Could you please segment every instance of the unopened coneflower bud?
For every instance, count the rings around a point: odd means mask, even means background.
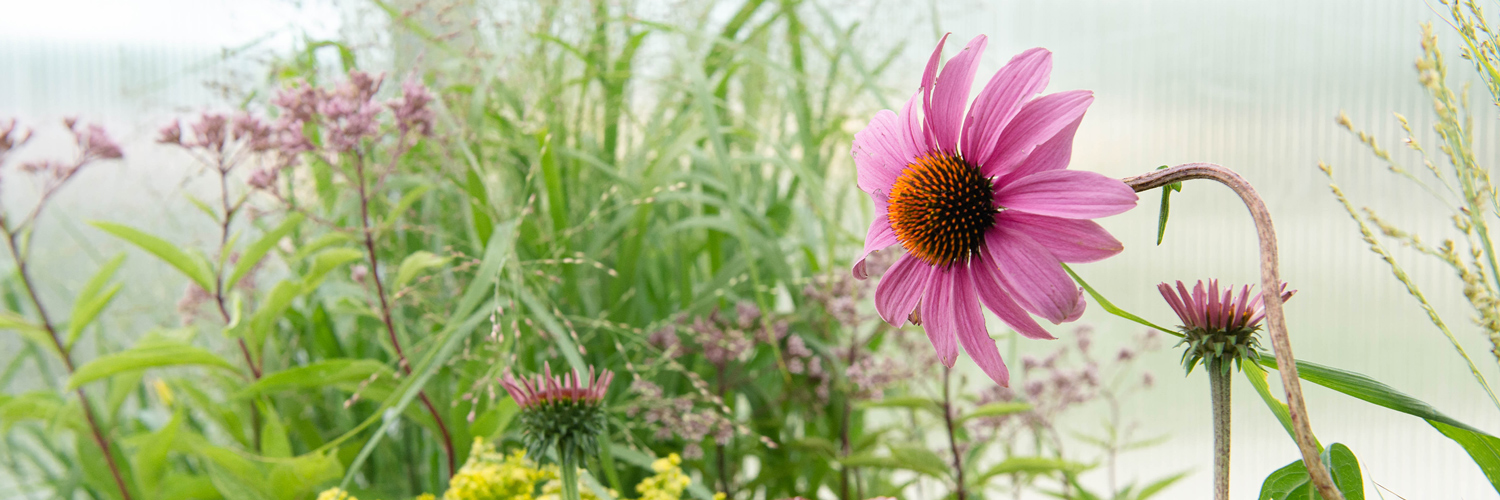
[[[1189,374],[1198,363],[1207,361],[1210,368],[1228,372],[1231,360],[1236,365],[1247,357],[1253,361],[1257,358],[1259,345],[1256,334],[1260,323],[1266,314],[1262,294],[1250,295],[1251,286],[1245,285],[1237,295],[1231,285],[1221,291],[1216,280],[1210,280],[1206,285],[1200,280],[1191,292],[1179,280],[1174,288],[1163,282],[1157,288],[1182,321],[1183,338],[1179,345],[1188,345],[1181,361]],[[1280,291],[1282,300],[1288,300],[1296,291],[1286,291],[1285,283]]]
[[[550,364],[544,364],[544,374],[518,380],[513,374],[507,373],[500,383],[520,407],[523,440],[526,446],[526,455],[540,459],[550,447],[556,451],[561,475],[564,500],[579,500],[576,469],[597,451],[597,437],[606,432],[607,423],[603,401],[614,374],[607,369],[597,374],[591,367],[587,377],[576,370],[560,377],[552,375]]]

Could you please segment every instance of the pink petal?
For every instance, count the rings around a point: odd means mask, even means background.
[[[1052,170],[1059,170],[1067,168],[1071,155],[1074,137],[1082,119],[1081,115],[1078,119],[1066,126],[1050,139],[1036,148],[1018,165],[1005,174],[1004,178],[998,181],[998,185],[1008,184],[1007,180],[1020,179],[1032,174]]]
[[[1011,210],[1005,210],[995,216],[996,223],[1026,233],[1047,249],[1062,262],[1073,263],[1094,262],[1120,253],[1124,246],[1098,224],[1090,220],[1068,219],[1033,214]]]
[[[925,141],[930,145],[934,146],[942,144],[936,142],[931,125],[934,115],[931,96],[938,73],[938,69],[941,58],[943,47],[949,34],[944,34],[930,57],[922,78],[921,89],[923,97],[923,115],[927,121],[923,129]]]
[[[925,109],[928,126],[932,131],[935,142],[931,144],[936,149],[950,154],[958,152],[960,134],[965,108],[980,58],[987,44],[987,36],[980,35],[971,40],[961,53],[948,60],[936,82],[929,106]]]
[[[1080,319],[1086,308],[1086,303],[1081,286],[1078,290],[1077,299],[1075,307],[1070,315],[1064,319],[1063,323],[1073,322]]]
[[[907,254],[899,258],[883,276],[876,288],[875,299],[877,310],[885,321],[893,326],[900,327],[905,323],[926,290],[933,273],[932,267],[914,256]]]
[[[887,205],[882,196],[872,195],[876,206],[877,216],[868,229],[863,252],[856,261],[852,269],[852,274],[856,279],[863,280],[868,277],[865,262],[869,254],[893,245],[899,242],[889,222]]]
[[[1137,197],[1133,190],[1121,181],[1092,172],[1069,170],[1053,170],[1037,173],[1020,179],[997,190],[995,198],[997,204],[1006,208],[1035,214],[1074,219],[1088,219],[1113,215],[1126,211],[1135,206]]]
[[[989,337],[980,305],[977,299],[972,272],[969,266],[958,265],[952,268],[953,279],[953,303],[958,339],[964,350],[989,377],[1001,386],[1008,386],[1009,373],[994,340]]]
[[[958,347],[956,340],[957,320],[955,316],[955,290],[958,285],[956,278],[959,268],[951,267],[947,269],[934,269],[931,282],[922,299],[922,326],[944,365],[950,368],[954,366],[958,353]]]
[[[1158,289],[1165,300],[1174,311],[1174,312],[1184,324],[1189,322],[1188,318],[1189,316],[1177,294],[1167,283],[1159,283]]]
[[[1081,118],[1093,99],[1092,91],[1078,90],[1044,95],[1025,104],[1017,115],[1011,120],[1002,133],[991,154],[982,165],[984,176],[996,176],[1006,173],[1018,165],[1039,146],[1047,142],[1069,125]]]
[[[1059,261],[1037,241],[1024,233],[997,226],[985,235],[986,248],[998,268],[1001,282],[1026,310],[1043,317],[1056,324],[1060,324],[1073,314],[1078,302],[1078,287],[1062,269]]]
[[[888,110],[881,110],[874,116],[866,127],[855,135],[851,152],[856,164],[857,184],[866,193],[889,192],[897,177],[914,156],[907,156],[899,134],[905,133],[901,128],[896,113]]]
[[[993,312],[1004,322],[1023,336],[1033,339],[1049,340],[1055,338],[1038,324],[1032,316],[1023,309],[1002,286],[996,266],[987,252],[981,252],[977,261],[971,264],[973,283],[983,304]]]
[[[987,163],[1003,130],[1019,111],[1023,103],[1041,91],[1047,84],[1051,67],[1051,53],[1044,48],[1034,48],[1015,56],[992,77],[976,98],[965,120],[961,148],[964,156],[976,165],[983,165]]]
[[[914,109],[924,91],[918,91],[911,96],[901,110],[898,119],[904,126],[903,144],[907,150],[914,152],[914,156],[926,153],[931,149],[919,119]]]

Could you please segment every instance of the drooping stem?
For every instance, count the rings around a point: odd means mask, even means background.
[[[17,272],[43,327],[49,335],[69,374],[74,373],[75,369],[69,348],[59,335],[39,298],[19,241],[19,231],[13,231],[0,218],[0,230],[4,231],[7,244],[17,266]],[[127,487],[120,469],[116,462],[109,442],[100,426],[84,390],[80,385],[75,392],[79,398],[81,407],[95,443],[102,452],[105,461],[124,500],[133,500]]]
[[[1231,436],[1231,385],[1232,378],[1227,366],[1223,366],[1216,360],[1207,366],[1210,382],[1210,390],[1212,405],[1212,417],[1214,429],[1214,482],[1215,500],[1229,500],[1229,479]]]
[[[950,391],[952,367],[945,367],[943,381],[943,410],[947,432],[950,443],[950,450],[953,456],[953,465],[956,475],[955,493],[958,500],[967,500],[963,470],[962,457],[958,449],[954,423],[954,412],[951,399]]]
[[[1281,296],[1277,292],[1281,285],[1275,232],[1269,212],[1250,184],[1232,170],[1210,163],[1190,163],[1125,179],[1125,183],[1138,192],[1192,179],[1211,179],[1227,186],[1241,198],[1255,222],[1259,241],[1261,276],[1267,330],[1271,340],[1288,405],[1296,442],[1315,488],[1323,498],[1330,500],[1344,500],[1322,462],[1314,440],[1287,331]]]
[[[356,175],[356,184],[360,201],[360,219],[362,226],[363,240],[369,264],[369,275],[375,284],[376,294],[379,300],[381,317],[388,335],[389,340],[398,359],[398,364],[405,374],[410,375],[412,371],[410,364],[402,348],[394,326],[391,309],[379,270],[379,263],[374,240],[374,232],[371,226],[369,211],[369,196],[366,188],[365,165],[362,155],[356,154],[354,164]],[[456,455],[450,434],[441,415],[423,391],[419,391],[418,397],[431,415],[440,434],[447,457],[448,470],[450,477],[456,472]],[[395,155],[399,156],[405,142],[405,134],[401,135]]]

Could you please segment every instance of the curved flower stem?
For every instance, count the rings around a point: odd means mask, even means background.
[[[1255,222],[1259,241],[1262,286],[1267,328],[1278,363],[1278,370],[1287,399],[1296,442],[1313,483],[1320,495],[1327,500],[1343,500],[1343,496],[1334,485],[1331,476],[1321,460],[1313,436],[1287,331],[1281,296],[1273,291],[1279,290],[1282,282],[1279,276],[1276,238],[1270,215],[1263,202],[1249,183],[1230,169],[1211,163],[1189,163],[1122,180],[1137,192],[1148,190],[1176,182],[1195,179],[1211,179],[1227,186],[1242,199]]]
[[[1208,368],[1212,406],[1212,417],[1214,428],[1214,487],[1216,500],[1229,500],[1229,480],[1231,437],[1231,397],[1232,379],[1226,367],[1217,362],[1213,362]]]

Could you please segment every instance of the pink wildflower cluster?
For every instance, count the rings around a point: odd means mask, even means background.
[[[79,150],[78,156],[70,161],[48,159],[29,161],[17,166],[21,172],[39,177],[42,183],[41,204],[54,192],[84,168],[97,161],[123,158],[123,150],[101,125],[96,124],[80,125],[76,118],[68,118],[63,120]],[[4,165],[5,159],[11,152],[27,143],[32,137],[31,130],[20,127],[15,119],[0,122],[0,165]]]
[[[614,376],[610,370],[604,370],[596,375],[595,370],[591,367],[586,379],[576,370],[559,377],[554,376],[550,369],[550,364],[544,364],[544,374],[518,379],[512,374],[506,374],[501,384],[522,409],[540,405],[561,402],[570,402],[597,405],[603,401],[608,387]]]
[[[703,457],[701,442],[711,435],[717,444],[728,444],[735,431],[735,425],[720,412],[709,409],[700,409],[691,396],[666,397],[662,388],[653,382],[639,379],[632,383],[630,390],[640,397],[635,399],[634,405],[626,409],[626,415],[633,418],[640,416],[644,423],[655,428],[654,439],[664,440],[676,437],[686,442],[682,454],[684,458],[694,459]]]
[[[1069,410],[1101,398],[1113,401],[1122,395],[1119,391],[1149,388],[1153,380],[1149,372],[1136,375],[1130,370],[1139,353],[1162,349],[1160,336],[1155,330],[1147,331],[1136,337],[1135,342],[1112,353],[1096,353],[1093,348],[1092,327],[1080,326],[1075,330],[1076,343],[1073,347],[1063,346],[1045,357],[1023,356],[1022,361],[1022,374],[1019,381],[1020,390],[1000,386],[992,387],[981,394],[978,404],[1005,402],[1025,402],[1033,405],[1031,410],[1016,414],[975,419],[975,425],[981,430],[996,434],[1042,428],[1051,428],[1058,418]],[[1132,381],[1119,385],[1109,384],[1105,377],[1117,380],[1123,379]]]

